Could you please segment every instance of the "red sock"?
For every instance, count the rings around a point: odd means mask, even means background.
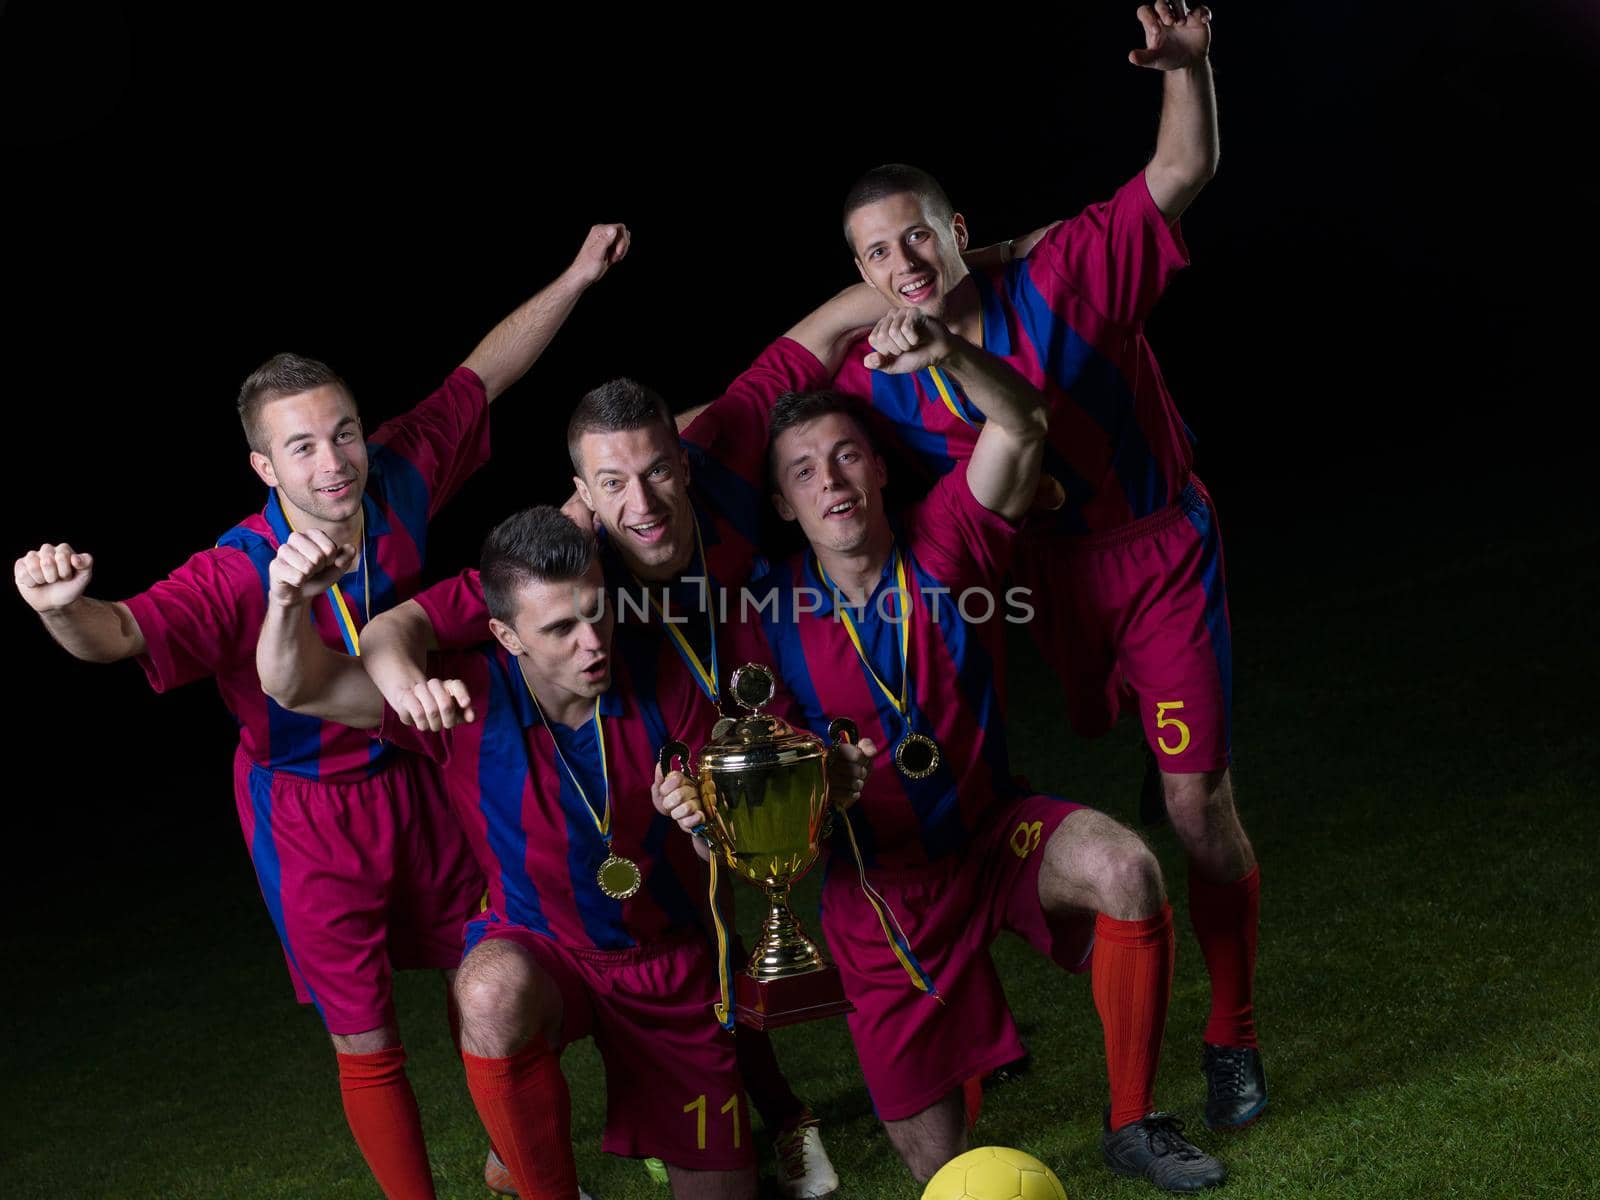
[[[963,1084],[963,1099],[966,1127],[969,1134],[974,1131],[982,1110],[984,1097],[982,1076],[975,1076],[965,1080]]]
[[[526,1047],[507,1058],[483,1058],[463,1051],[468,1086],[481,1119],[518,1186],[522,1200],[577,1200],[578,1188],[571,1139],[570,1094],[556,1055],[537,1034]]]
[[[1214,1045],[1255,1048],[1257,1041],[1253,1017],[1253,988],[1260,903],[1259,892],[1260,873],[1258,864],[1237,881],[1217,885],[1202,880],[1191,862],[1188,883],[1191,920],[1211,979],[1212,1005],[1203,1040]]]
[[[404,1069],[406,1057],[403,1047],[398,1046],[368,1054],[336,1054],[343,1105],[350,1129],[377,1182],[389,1200],[434,1200],[435,1192],[423,1138],[418,1108]]]
[[[1091,964],[1092,991],[1103,1028],[1111,1101],[1110,1127],[1114,1130],[1144,1117],[1154,1109],[1153,1091],[1171,988],[1175,945],[1170,906],[1164,904],[1159,915],[1141,920],[1119,920],[1098,913]]]
[[[446,996],[447,1019],[453,1046],[458,1056],[462,1055],[461,1026],[461,1017],[459,1007],[455,1000],[452,987],[446,985]],[[504,1160],[490,1135],[489,1140],[489,1151],[504,1164]]]

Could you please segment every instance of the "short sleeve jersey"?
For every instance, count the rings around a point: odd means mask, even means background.
[[[1065,535],[1099,533],[1118,528],[1175,503],[1190,478],[1193,438],[1177,411],[1144,332],[1145,318],[1172,278],[1190,260],[1177,223],[1169,224],[1156,206],[1141,171],[1106,202],[1098,203],[1053,228],[1026,257],[991,272],[972,272],[982,306],[984,348],[1009,363],[1046,395],[1052,421],[1042,470],[1061,482],[1067,501],[1054,515],[1055,528]],[[864,339],[850,349],[834,380],[838,388],[869,401],[934,475],[969,459],[985,417],[947,374],[924,369],[908,376],[869,371],[861,362],[871,348]]]
[[[793,699],[792,717],[821,737],[835,717],[850,717],[882,750],[850,818],[867,864],[895,868],[936,861],[963,848],[985,812],[1013,794],[995,674],[1006,606],[1001,584],[1017,534],[1008,521],[982,507],[971,493],[963,463],[942,478],[901,523],[896,538],[911,595],[906,670],[910,729],[934,739],[940,748],[940,765],[930,777],[914,781],[897,772],[891,759],[908,726],[884,688],[898,699],[901,689],[899,598],[892,554],[867,605],[848,609],[863,647],[859,654],[840,615],[841,605],[810,550],[774,567],[756,587],[760,622],[741,631],[740,653],[772,662]]]
[[[576,730],[543,721],[515,658],[497,645],[439,657],[437,671],[467,683],[478,720],[437,734],[405,727],[387,707],[379,737],[437,760],[449,797],[487,880],[489,906],[497,915],[575,948],[613,950],[646,944],[678,931],[699,928],[701,866],[689,838],[652,806],[651,791],[656,754],[669,739],[684,738],[697,745],[716,717],[685,670],[653,653],[616,653],[613,684],[599,699],[597,719]],[[637,894],[624,902],[610,898],[599,888],[597,873],[610,852],[629,859],[639,867],[643,881]],[[611,804],[609,849],[596,824],[604,812],[608,779]]]
[[[263,510],[226,532],[214,548],[196,554],[164,580],[126,601],[147,644],[140,661],[157,692],[211,675],[239,726],[241,746],[251,762],[318,782],[349,783],[371,776],[389,752],[364,734],[281,708],[260,690],[254,651],[267,606],[269,566],[290,529],[276,490]],[[379,428],[368,441],[369,473],[364,497],[366,570],[355,570],[339,583],[357,631],[368,619],[412,595],[420,583],[429,519],[489,457],[488,401],[482,382],[469,368],[461,367],[418,407]],[[330,592],[313,600],[310,617],[325,645],[346,650]]]

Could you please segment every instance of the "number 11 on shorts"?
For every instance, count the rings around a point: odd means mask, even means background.
[[[1157,744],[1166,755],[1179,755],[1189,746],[1191,738],[1190,731],[1186,723],[1177,717],[1170,717],[1166,714],[1171,710],[1184,709],[1184,701],[1171,702],[1157,702],[1155,724],[1158,729],[1174,729],[1177,740],[1175,744],[1169,745],[1164,735],[1157,733]]]
[[[684,1106],[682,1111],[686,1114],[696,1113],[696,1148],[703,1151],[706,1147],[707,1095],[702,1093],[692,1102]],[[732,1123],[732,1145],[734,1149],[739,1149],[741,1138],[739,1108],[739,1095],[733,1094],[719,1109],[720,1113],[729,1115]]]

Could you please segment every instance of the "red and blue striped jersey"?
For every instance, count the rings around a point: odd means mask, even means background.
[[[275,490],[264,509],[225,533],[214,548],[196,554],[164,580],[126,602],[147,644],[140,661],[157,692],[210,676],[239,725],[242,749],[256,765],[313,780],[346,783],[369,777],[384,763],[388,751],[363,733],[283,709],[262,693],[255,665],[255,647],[266,611],[269,566],[290,530]],[[414,594],[420,582],[429,519],[489,457],[488,401],[481,380],[469,369],[461,366],[422,405],[380,427],[368,441],[369,473],[363,501],[368,560],[364,577],[359,567],[340,583],[356,626]],[[345,648],[329,593],[314,599],[310,616],[325,644],[342,652]]]
[[[911,601],[911,627],[907,655],[909,728],[934,739],[940,748],[939,768],[926,779],[912,780],[896,771],[891,757],[907,726],[854,647],[833,595],[810,550],[775,567],[754,586],[764,603],[759,622],[731,629],[741,656],[774,664],[787,689],[787,704],[780,692],[779,714],[823,737],[832,719],[847,716],[881,748],[861,797],[849,814],[866,863],[891,868],[922,865],[963,849],[984,813],[1013,794],[996,674],[1007,607],[1000,585],[1017,535],[1013,526],[978,503],[967,484],[964,463],[946,474],[898,526],[896,544],[903,555]],[[867,605],[849,609],[871,667],[897,697],[901,684],[897,588],[892,554]],[[985,621],[986,596],[995,606]]]
[[[438,656],[437,673],[464,680],[474,701],[477,721],[435,734],[406,727],[386,708],[380,738],[437,760],[449,796],[488,883],[488,904],[496,915],[574,948],[612,950],[646,944],[682,930],[700,927],[706,875],[688,837],[654,808],[650,794],[656,755],[665,742],[679,737],[696,746],[707,736],[716,715],[687,672],[675,660],[655,653],[655,638],[630,649],[619,638],[612,685],[599,701],[612,808],[610,850],[597,828],[594,811],[602,810],[606,793],[594,718],[578,731],[543,720],[532,699],[517,660],[498,645]],[[629,859],[641,869],[642,887],[624,902],[605,896],[596,874],[610,852]],[[556,741],[588,800],[556,757]]]
[[[1095,204],[1051,230],[1026,257],[993,272],[973,271],[982,306],[984,348],[1009,363],[1045,394],[1052,417],[1042,470],[1061,482],[1067,501],[1053,516],[1055,530],[1070,535],[1111,531],[1176,503],[1191,475],[1193,437],[1179,415],[1144,332],[1144,320],[1176,272],[1189,262],[1178,223],[1169,224],[1152,200],[1142,171],[1106,202]],[[844,391],[869,401],[931,472],[941,475],[970,457],[984,417],[947,374],[887,375],[861,365],[872,347],[863,339],[849,351],[834,381]]]

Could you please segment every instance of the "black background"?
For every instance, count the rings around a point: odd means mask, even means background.
[[[986,5],[955,17],[882,5],[728,18],[685,9],[647,25],[600,6],[544,14],[542,24],[508,27],[498,11],[374,9],[366,24],[333,26],[324,15],[156,17],[131,10],[9,4],[0,18],[4,227],[5,544],[13,553],[61,539],[98,555],[93,594],[112,599],[140,590],[262,503],[231,406],[239,380],[271,352],[291,348],[329,360],[351,382],[370,428],[424,396],[499,318],[564,267],[592,221],[628,221],[636,239],[630,259],[588,295],[543,362],[495,407],[495,460],[436,524],[431,575],[465,564],[490,523],[525,503],[560,499],[569,490],[559,431],[577,394],[617,373],[652,382],[679,408],[710,399],[774,335],[853,275],[835,219],[840,195],[858,172],[885,160],[916,161],[942,178],[980,243],[1002,239],[1102,199],[1144,164],[1154,141],[1160,79],[1125,62],[1139,35],[1132,4],[1081,4],[1046,19]],[[1150,331],[1221,510],[1231,557],[1360,556],[1448,524],[1588,525],[1595,214],[1592,96],[1600,43],[1592,8],[1576,1],[1536,6],[1220,5],[1213,51],[1224,145],[1220,173],[1183,221],[1194,260],[1156,312]],[[153,697],[136,665],[82,666],[55,649],[19,600],[4,625],[12,657],[7,823],[0,860],[11,920],[56,904],[85,878],[141,889],[215,862],[232,877],[243,864],[229,781],[233,726],[208,683]],[[1321,532],[1310,545],[1295,537],[1303,516]]]

